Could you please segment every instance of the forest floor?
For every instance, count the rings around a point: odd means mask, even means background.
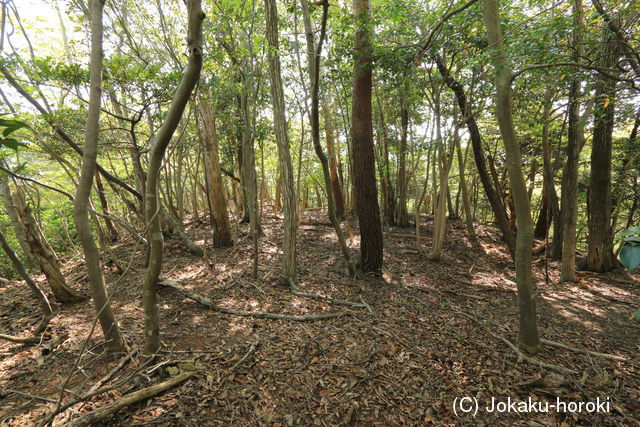
[[[370,308],[352,308],[297,296],[275,283],[279,272],[282,219],[269,214],[264,221],[265,237],[260,240],[259,280],[251,280],[252,247],[243,224],[236,247],[208,250],[209,262],[187,255],[176,240],[167,239],[163,277],[207,297],[218,306],[232,309],[306,315],[347,311],[341,317],[305,322],[242,317],[213,311],[166,286],[159,291],[162,342],[166,345],[161,358],[138,379],[72,407],[54,420],[59,425],[115,400],[125,394],[165,380],[178,373],[194,371],[194,377],[162,394],[122,409],[106,422],[110,425],[411,425],[640,425],[640,326],[630,318],[640,301],[640,276],[618,271],[601,275],[582,271],[576,284],[559,283],[558,263],[549,262],[546,282],[544,254],[533,258],[541,337],[582,349],[622,356],[628,361],[614,360],[547,345],[535,359],[574,371],[561,372],[523,360],[501,337],[516,344],[518,327],[517,298],[513,268],[497,230],[489,224],[475,224],[480,243],[474,246],[465,236],[464,223],[451,220],[441,260],[435,263],[416,251],[412,228],[391,230],[385,234],[385,274],[350,279],[325,212],[306,211],[298,232],[298,290],[368,304]],[[0,425],[34,425],[55,409],[61,386],[67,379],[65,401],[81,396],[118,364],[101,351],[99,326],[88,340],[95,313],[90,302],[61,306],[46,335],[56,346],[0,343]],[[104,267],[114,309],[129,348],[140,348],[143,340],[142,286],[144,253],[129,240],[114,244],[111,251],[123,267],[132,259],[132,269],[121,279],[113,264]],[[0,332],[27,337],[39,318],[36,304],[23,283],[13,282],[0,288]],[[549,412],[488,412],[493,399],[500,402],[539,401],[555,404],[557,396],[564,402],[609,402],[609,413],[560,413],[549,407]],[[88,289],[82,263],[73,260],[65,264],[65,275],[76,289]],[[476,398],[480,408],[475,417],[454,410],[454,402],[464,397]],[[141,363],[135,358],[104,384],[112,384],[134,372]],[[199,223],[187,228],[201,243],[210,226]],[[433,221],[423,216],[422,232],[428,247]],[[352,253],[357,256],[358,235],[351,235]]]

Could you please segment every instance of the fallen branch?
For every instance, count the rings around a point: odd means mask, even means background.
[[[578,348],[561,343],[544,339],[540,339],[543,344],[575,352],[592,355],[593,356],[608,359],[620,361],[629,361],[627,358],[615,355],[604,353],[597,352]]]
[[[24,337],[14,336],[10,335],[0,334],[0,339],[5,340],[16,343],[29,344],[37,344],[41,342],[42,341],[42,337],[38,336],[34,336]]]
[[[161,393],[179,385],[196,374],[193,372],[188,372],[176,376],[166,381],[144,389],[127,394],[117,401],[109,404],[86,414],[67,425],[71,427],[88,426],[106,418],[115,413],[122,408]]]
[[[308,321],[322,320],[339,317],[346,315],[351,315],[355,313],[346,311],[312,315],[293,315],[265,312],[256,312],[237,310],[227,309],[216,305],[207,298],[196,293],[172,281],[165,279],[161,279],[158,285],[174,288],[189,298],[197,302],[214,311],[226,314],[248,317],[281,320],[287,320],[303,322]]]
[[[365,304],[349,301],[313,293],[300,292],[296,290],[293,280],[289,278],[288,282],[293,295],[309,299],[325,301],[334,304],[349,306],[355,308],[367,308],[371,311],[369,306]]]

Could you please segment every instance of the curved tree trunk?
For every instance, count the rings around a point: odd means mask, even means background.
[[[86,126],[85,145],[82,160],[81,172],[74,205],[73,214],[85,257],[88,279],[90,283],[93,296],[95,309],[106,341],[106,347],[109,352],[119,352],[123,350],[123,342],[118,325],[111,307],[105,286],[100,257],[89,223],[88,205],[94,176],[96,172],[96,164],[98,145],[99,123],[102,89],[102,64],[103,54],[102,47],[103,25],[102,21],[104,0],[94,0],[91,4],[91,50],[90,73],[90,95]]]
[[[146,181],[145,214],[150,245],[150,258],[143,289],[143,299],[145,327],[144,357],[152,357],[160,349],[159,322],[157,299],[157,292],[158,282],[162,267],[163,253],[163,236],[161,231],[160,214],[160,206],[158,194],[158,178],[166,149],[177,127],[194,88],[199,79],[203,59],[202,44],[202,22],[205,16],[201,8],[201,0],[187,0],[188,25],[187,38],[189,57],[188,63],[165,118],[152,141],[149,156],[149,163]]]
[[[505,242],[513,259],[515,259],[516,235],[510,228],[504,207],[496,190],[488,171],[483,149],[482,144],[481,135],[470,105],[468,101],[462,85],[452,77],[450,72],[444,61],[440,56],[436,54],[435,61],[439,71],[448,87],[453,91],[455,95],[464,120],[467,126],[471,140],[474,158],[482,186],[492,208],[497,223],[502,233]]]
[[[335,193],[342,194],[337,178],[335,164],[330,168],[329,160],[323,150],[320,141],[319,104],[319,93],[320,61],[323,43],[326,32],[326,24],[329,5],[325,0],[323,7],[320,35],[317,47],[313,36],[313,30],[308,9],[307,0],[301,0],[304,19],[308,51],[316,55],[309,55],[309,72],[311,83],[311,116],[312,137],[315,151],[321,162],[326,192],[329,218],[336,232],[339,244],[347,265],[350,276],[354,276],[356,272],[351,257],[336,211]],[[327,145],[331,147],[334,143],[327,138]],[[336,156],[332,156],[334,164]],[[325,121],[329,118],[325,114]]]
[[[516,136],[512,115],[511,90],[511,78],[512,74],[505,52],[498,5],[498,0],[484,0],[484,14],[487,32],[487,38],[492,54],[492,61],[496,71],[496,91],[495,106],[496,116],[504,143],[507,160],[507,166],[516,213],[518,231],[516,241],[516,255],[515,260],[520,316],[518,342],[523,349],[531,353],[536,353],[541,349],[541,345],[537,325],[537,311],[534,286],[532,274],[532,253],[533,231],[526,186],[523,175],[520,150]]]

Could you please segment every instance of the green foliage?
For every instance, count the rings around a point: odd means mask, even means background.
[[[2,113],[4,114],[0,114],[0,128],[2,128],[2,135],[0,138],[0,148],[5,147],[17,151],[19,147],[28,145],[24,142],[22,142],[15,138],[9,136],[20,129],[29,128],[29,125],[19,120],[15,119],[10,119],[1,117],[7,115],[7,113]]]

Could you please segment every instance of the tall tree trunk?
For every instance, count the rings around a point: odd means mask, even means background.
[[[406,159],[409,119],[409,102],[410,96],[409,89],[410,87],[408,77],[405,77],[404,91],[401,100],[401,131],[398,158],[398,175],[397,180],[398,200],[396,220],[398,225],[406,228],[409,224],[409,218],[407,210],[407,188],[408,182],[406,174]]]
[[[562,177],[561,200],[562,244],[561,281],[576,281],[576,273],[575,253],[576,249],[576,234],[578,199],[578,175],[580,146],[579,137],[579,119],[580,101],[579,101],[581,81],[577,76],[572,76],[569,91],[568,132],[566,153],[567,157]],[[573,0],[573,24],[572,47],[572,61],[579,62],[581,58],[582,32],[582,19],[583,9],[581,0]]]
[[[157,292],[158,282],[162,267],[163,253],[163,236],[161,231],[160,214],[161,209],[158,194],[158,181],[161,167],[166,149],[177,127],[194,88],[199,79],[203,59],[202,44],[202,22],[205,16],[201,8],[201,0],[187,0],[188,25],[187,36],[189,59],[179,85],[176,90],[166,116],[152,141],[149,156],[149,163],[146,182],[145,214],[150,245],[150,258],[143,289],[143,299],[145,326],[145,333],[144,356],[148,358],[153,357],[160,348],[159,323],[157,300]]]
[[[438,187],[437,197],[434,201],[434,223],[432,245],[428,258],[432,260],[439,260],[441,256],[441,250],[445,239],[447,220],[447,207],[449,190],[448,181],[449,173],[452,162],[452,158],[447,147],[443,140],[441,132],[441,116],[440,89],[435,89],[433,96],[433,107],[435,111],[437,156],[434,157],[434,165],[437,163],[438,171]],[[434,184],[436,175],[434,166]]]
[[[321,163],[327,197],[328,213],[330,221],[336,232],[340,247],[346,262],[350,276],[354,276],[356,272],[351,257],[337,214],[335,199],[335,193],[341,193],[336,174],[335,157],[330,150],[334,165],[330,167],[329,160],[321,147],[319,113],[320,106],[319,95],[320,61],[326,30],[326,24],[329,5],[328,0],[322,4],[323,10],[319,40],[316,47],[308,6],[307,0],[301,0],[304,17],[305,31],[307,35],[307,50],[315,55],[309,55],[309,73],[311,84],[311,117],[312,137],[315,151]],[[329,142],[329,136],[327,140],[327,146],[333,146],[333,141]],[[325,113],[325,127],[328,118]],[[327,130],[327,136],[331,134]]]
[[[280,64],[276,0],[265,0],[266,26],[266,35],[269,48],[268,58],[275,131],[279,162],[281,170],[284,216],[283,266],[281,279],[281,283],[287,285],[290,281],[297,282],[296,273],[296,237],[297,233],[296,212],[296,200],[293,173],[290,155],[287,123],[285,115],[285,106]]]
[[[354,175],[355,194],[361,237],[361,260],[360,264],[363,271],[379,271],[383,263],[383,238],[378,201],[375,172],[375,161],[373,141],[371,97],[372,97],[372,60],[370,7],[369,0],[353,0],[356,27],[354,49],[354,67],[352,101],[352,126],[353,154],[352,163]]]
[[[487,32],[487,37],[492,55],[492,61],[496,71],[496,88],[495,111],[505,148],[507,166],[516,213],[517,222],[516,255],[515,259],[516,271],[516,280],[518,291],[520,320],[519,324],[518,343],[527,352],[536,353],[541,349],[541,345],[537,325],[537,313],[534,284],[532,274],[532,247],[533,237],[532,222],[523,174],[520,150],[516,136],[512,115],[511,92],[512,73],[505,52],[498,5],[498,0],[484,0],[484,14]]]
[[[616,81],[600,75],[596,84],[595,98],[596,102],[594,113],[594,124],[591,157],[591,169],[589,202],[588,237],[587,241],[588,245],[587,262],[589,271],[605,272],[614,269],[618,264],[613,251],[613,235],[611,227],[611,179],[612,137],[614,125],[614,114]],[[618,56],[618,43],[614,34],[606,28],[603,31],[603,40],[600,67],[607,69],[615,67]]]
[[[207,190],[212,223],[214,229],[213,238],[213,245],[217,248],[233,246],[233,240],[225,197],[224,192],[224,187],[221,176],[218,150],[217,132],[213,107],[207,100],[201,100],[199,106],[204,129],[203,140],[205,159],[205,172],[208,185]]]
[[[452,77],[450,72],[444,61],[440,56],[436,54],[435,59],[438,69],[448,87],[453,91],[455,95],[464,120],[467,126],[471,140],[474,158],[482,186],[491,206],[497,223],[502,233],[505,242],[513,259],[515,259],[516,237],[514,232],[510,229],[505,211],[489,174],[482,144],[481,135],[470,104],[468,101],[462,85]]]
[[[82,158],[81,172],[74,205],[73,214],[81,243],[84,253],[88,279],[90,283],[94,301],[94,305],[106,342],[106,349],[110,352],[121,352],[124,347],[118,324],[113,313],[105,287],[100,256],[89,223],[88,205],[94,176],[96,171],[102,86],[102,68],[103,52],[102,48],[104,0],[92,0],[91,5],[91,49],[90,72],[90,96],[87,116],[84,152]]]

